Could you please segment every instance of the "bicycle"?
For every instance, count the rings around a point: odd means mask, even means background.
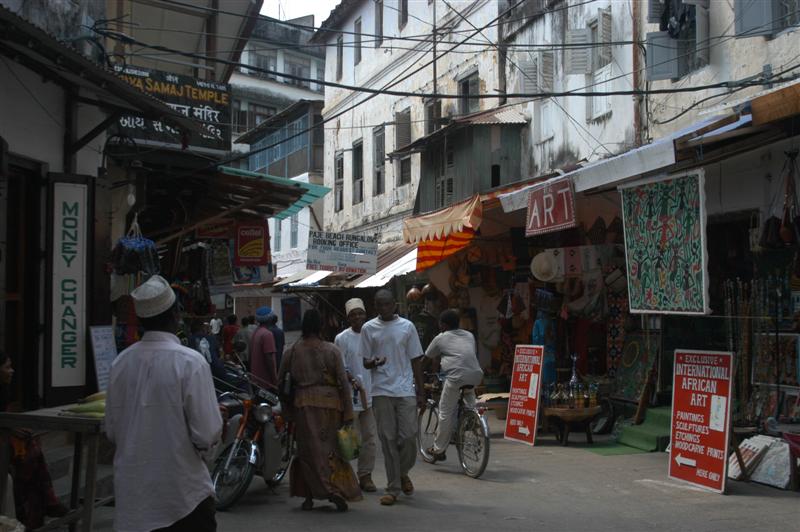
[[[463,391],[474,386],[462,386],[458,403],[457,416],[455,427],[450,443],[455,445],[458,453],[459,463],[465,474],[473,478],[478,478],[483,474],[488,463],[490,448],[490,434],[484,406],[479,406],[475,409],[468,408],[464,403],[463,396]],[[432,375],[426,374],[430,381],[424,384],[424,389],[429,395],[427,402],[418,417],[418,447],[423,460],[428,463],[434,463],[435,459],[427,450],[433,446],[436,430],[438,426],[439,400],[444,380],[441,376],[436,374]]]

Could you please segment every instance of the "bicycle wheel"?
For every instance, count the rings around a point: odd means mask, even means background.
[[[490,448],[490,433],[485,418],[473,410],[463,410],[458,427],[457,438],[457,447],[460,464],[465,474],[473,478],[479,478],[483,473],[488,463]]]
[[[438,426],[438,408],[434,405],[429,405],[418,415],[418,429],[417,433],[418,447],[423,460],[428,463],[434,463],[433,456],[426,451],[434,444],[435,433]]]

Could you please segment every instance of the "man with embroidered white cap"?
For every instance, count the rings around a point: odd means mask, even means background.
[[[361,446],[358,459],[357,472],[361,489],[367,492],[373,492],[377,490],[371,476],[376,461],[376,424],[372,408],[371,385],[371,371],[364,368],[363,360],[359,354],[361,328],[366,320],[366,311],[363,301],[358,298],[352,298],[345,303],[346,314],[350,327],[337,335],[334,342],[342,354],[346,372],[353,388],[353,406],[355,421],[354,425],[360,433],[361,439]]]
[[[155,274],[131,293],[136,313],[145,332],[141,340],[120,353],[113,362],[107,396],[105,426],[108,438],[117,445],[114,460],[115,516],[114,529],[118,532],[171,531],[214,532],[216,527],[213,485],[203,457],[220,439],[222,422],[214,390],[209,364],[198,352],[182,345],[175,334],[179,320],[175,293],[163,277]]]

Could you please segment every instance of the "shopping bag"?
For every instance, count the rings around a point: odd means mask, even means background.
[[[346,425],[337,431],[338,448],[340,457],[346,461],[350,461],[356,458],[358,458],[360,449],[360,440],[358,434],[351,425]]]

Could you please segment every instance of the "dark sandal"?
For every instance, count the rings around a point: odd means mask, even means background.
[[[435,452],[433,447],[426,449],[426,453],[430,455],[433,463],[446,460],[446,454],[445,452],[437,453]]]
[[[341,495],[337,494],[330,495],[329,501],[335,505],[338,512],[346,512],[348,509],[348,505],[345,499]]]
[[[314,503],[313,499],[307,499],[302,503],[301,508],[303,511],[310,511],[313,509]]]

